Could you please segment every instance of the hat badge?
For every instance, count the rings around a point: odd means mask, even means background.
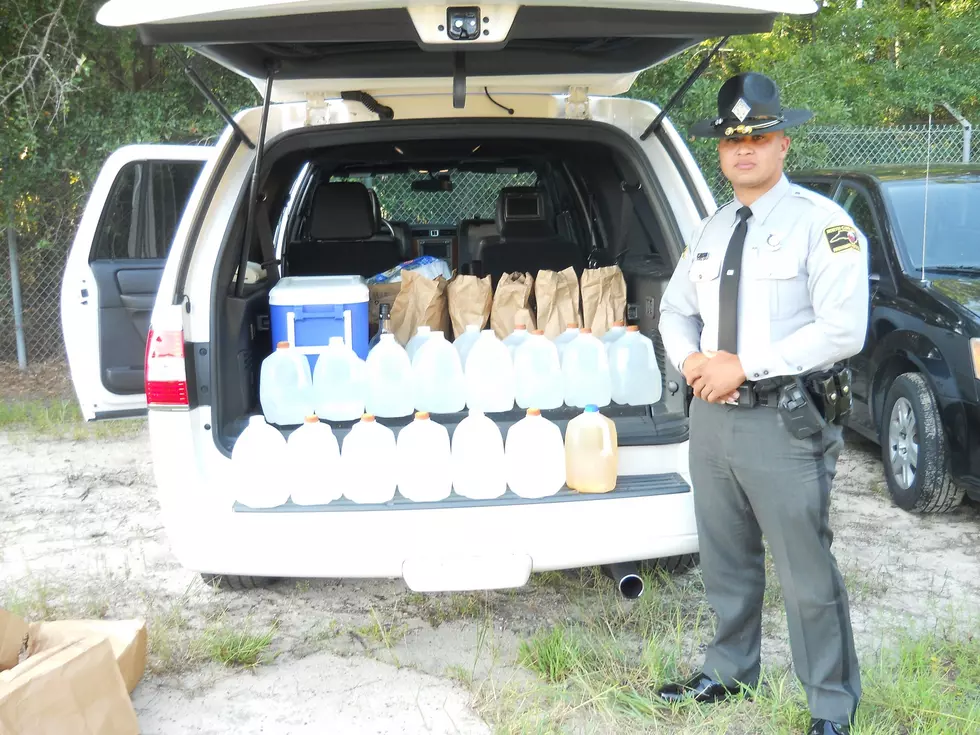
[[[744,98],[740,97],[731,109],[732,114],[741,122],[744,122],[751,110],[751,108]]]

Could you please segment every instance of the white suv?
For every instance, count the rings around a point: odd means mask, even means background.
[[[813,12],[811,0],[616,0],[564,7],[546,0],[463,7],[380,0],[134,2],[111,0],[98,14],[103,25],[137,26],[145,43],[181,43],[253,80],[269,105],[240,111],[214,147],[132,146],[110,156],[94,188],[68,260],[62,292],[62,317],[71,372],[83,413],[89,421],[147,413],[161,508],[173,551],[183,565],[236,586],[253,586],[275,577],[403,577],[415,591],[522,586],[531,572],[648,559],[681,566],[699,549],[688,469],[687,395],[682,378],[665,359],[657,332],[660,297],[690,232],[716,204],[683,140],[655,105],[622,97],[640,72],[709,37],[769,30],[777,11]],[[358,505],[342,500],[316,507],[285,506],[257,512],[235,504],[230,451],[250,416],[259,412],[257,369],[270,350],[268,290],[279,275],[371,274],[426,252],[448,258],[455,269],[488,274],[619,262],[627,277],[630,319],[655,340],[664,376],[663,400],[649,407],[610,406],[620,439],[620,483],[614,492],[596,497],[564,492],[533,502],[508,494],[478,502],[453,495],[443,502]],[[493,416],[503,430],[522,416],[515,412]],[[577,411],[545,412],[562,427]],[[462,416],[435,417],[452,431]],[[254,279],[255,264],[265,264],[268,277]],[[350,425],[333,426],[341,438]]]

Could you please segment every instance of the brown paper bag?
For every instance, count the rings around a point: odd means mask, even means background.
[[[535,317],[530,303],[534,289],[534,278],[528,273],[505,273],[500,278],[493,296],[490,325],[498,338],[503,339],[514,331],[516,325],[523,324],[530,330],[535,329]]]
[[[50,649],[29,658],[9,671],[0,673],[0,733],[8,735],[139,735],[138,721],[110,644],[105,637],[88,637]]]
[[[467,326],[473,324],[479,324],[481,331],[490,318],[493,295],[490,275],[482,278],[470,275],[457,275],[447,284],[448,308],[454,335],[458,336],[462,334]]]
[[[20,653],[24,646],[28,633],[28,623],[21,618],[5,610],[0,609],[0,672],[15,667],[18,663]]]
[[[410,271],[403,271],[401,288],[393,304],[391,314],[391,328],[397,340],[404,346],[416,332],[419,326],[428,326],[434,331],[446,332],[448,337],[449,321],[446,294],[447,281],[441,276],[431,279]]]
[[[610,329],[614,322],[624,320],[626,307],[626,285],[624,276],[619,266],[609,266],[596,269],[588,269],[583,272],[581,279],[581,291],[584,327],[589,328],[596,337],[601,337]]]
[[[581,326],[579,307],[579,282],[574,269],[570,267],[560,272],[543,270],[539,272],[535,282],[534,290],[537,309],[538,328],[542,330],[549,339],[553,339],[565,331],[569,325]]]
[[[101,620],[64,620],[50,622],[32,623],[29,627],[27,656],[34,656],[67,643],[90,637],[107,639],[111,646],[126,687],[127,691],[132,692],[144,674],[147,660],[147,630],[144,620],[105,621]]]

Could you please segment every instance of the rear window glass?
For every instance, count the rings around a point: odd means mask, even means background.
[[[415,172],[377,175],[343,179],[360,181],[377,194],[381,207],[383,218],[389,221],[413,224],[425,224],[432,223],[453,224],[466,219],[495,219],[497,201],[501,190],[508,187],[523,186],[533,186],[537,184],[537,174],[533,172],[519,173],[485,173],[465,171],[450,171],[452,191],[412,191],[412,182],[431,178],[428,174]]]

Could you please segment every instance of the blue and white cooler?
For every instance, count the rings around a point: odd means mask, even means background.
[[[359,276],[333,276],[284,277],[272,288],[269,295],[272,344],[287,340],[291,345],[307,355],[312,369],[320,352],[327,346],[331,337],[341,336],[359,357],[366,359],[368,352],[368,312],[369,290],[365,280]]]

